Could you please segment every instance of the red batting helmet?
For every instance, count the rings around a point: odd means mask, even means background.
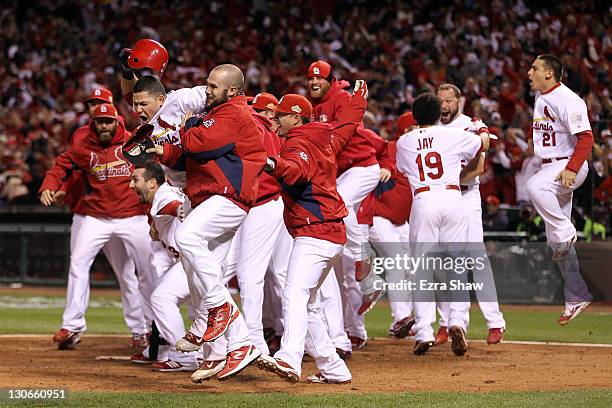
[[[160,77],[162,75],[167,65],[169,58],[168,52],[163,45],[158,42],[151,39],[141,39],[134,46],[128,59],[128,65],[133,69],[138,69],[149,68],[159,73]]]

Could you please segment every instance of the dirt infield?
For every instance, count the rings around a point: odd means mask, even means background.
[[[70,391],[181,392],[203,391],[208,392],[242,392],[255,393],[288,392],[298,394],[439,391],[485,392],[489,391],[568,390],[607,388],[612,384],[612,348],[604,348],[510,344],[491,346],[481,343],[471,343],[469,353],[463,358],[455,357],[448,346],[431,350],[428,355],[417,357],[411,353],[411,341],[380,339],[372,340],[365,349],[355,353],[349,365],[354,377],[352,385],[343,386],[329,386],[300,383],[288,384],[271,374],[259,371],[256,367],[249,367],[235,378],[225,382],[213,380],[200,385],[192,384],[187,373],[154,373],[146,366],[137,366],[127,361],[96,361],[94,357],[102,355],[128,356],[134,351],[126,346],[128,337],[98,337],[85,335],[77,350],[57,351],[50,337],[0,337],[0,348],[4,350],[3,363],[0,367],[0,387],[66,388]],[[303,377],[315,371],[314,362],[304,362]]]

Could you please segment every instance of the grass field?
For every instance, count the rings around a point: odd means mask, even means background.
[[[410,407],[550,407],[556,405],[566,407],[612,407],[612,388],[607,390],[576,390],[560,392],[511,392],[465,393],[423,392],[406,394],[328,395],[294,395],[282,393],[260,394],[247,394],[165,393],[161,394],[80,392],[70,394],[66,401],[18,401],[19,406],[55,406],[78,407],[102,406],[109,407],[122,406],[139,407],[172,406],[257,407],[261,406],[308,407],[370,407],[387,406]],[[503,309],[509,330],[505,339],[517,340],[600,343],[612,343],[612,333],[611,316],[609,312],[586,312],[564,329],[555,322],[562,307],[547,310],[508,306]],[[26,293],[14,295],[0,294],[0,334],[51,334],[58,329],[61,319],[62,310],[60,296],[34,298]],[[89,334],[127,334],[116,296],[97,296],[93,294],[92,301],[99,306],[90,308],[87,315]],[[381,304],[365,318],[371,337],[386,337],[390,319],[388,305]],[[485,339],[486,329],[481,313],[473,312],[469,337]],[[17,406],[6,398],[6,393],[4,389],[0,396],[0,406]]]
[[[370,408],[379,407],[452,408],[475,407],[489,408],[498,407],[552,407],[556,406],[573,407],[608,408],[612,400],[612,390],[600,391],[548,392],[498,392],[482,394],[454,393],[445,393],[437,392],[427,393],[359,395],[297,396],[282,393],[268,394],[229,394],[177,393],[167,394],[117,393],[78,393],[70,394],[67,400],[60,402],[19,402],[19,406],[34,407],[126,407],[134,408],[165,407],[248,407],[302,407],[306,408],[329,407],[359,407]]]

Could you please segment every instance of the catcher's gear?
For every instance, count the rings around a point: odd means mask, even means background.
[[[130,68],[137,71],[147,68],[151,69],[161,77],[167,65],[169,58],[168,52],[163,45],[156,41],[149,39],[140,39],[135,45],[128,57],[127,62]]]
[[[147,149],[153,149],[155,146],[150,137],[154,128],[152,124],[146,124],[141,126],[136,130],[131,138],[122,147],[124,157],[131,163],[136,166],[142,166],[154,159],[155,153],[148,153]]]

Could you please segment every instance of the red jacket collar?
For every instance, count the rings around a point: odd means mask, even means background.
[[[332,82],[330,88],[326,93],[316,104],[320,104],[330,99],[331,97],[339,92],[344,89],[350,86],[350,82],[343,80],[339,80],[333,77]]]

